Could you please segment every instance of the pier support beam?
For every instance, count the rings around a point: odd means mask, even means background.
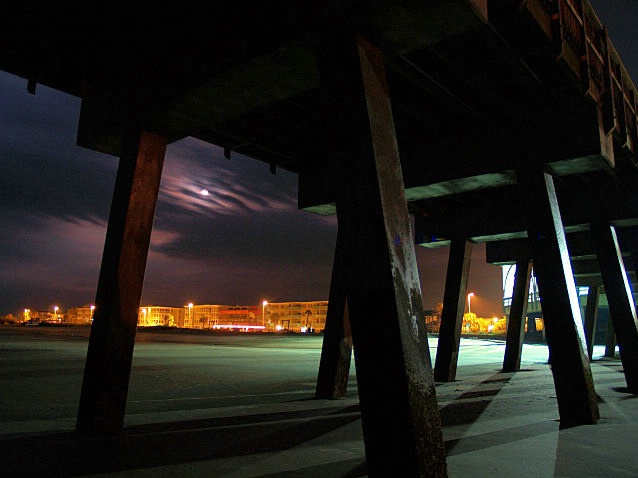
[[[613,321],[610,313],[608,319],[606,331],[605,342],[605,351],[604,356],[608,358],[614,358],[616,355],[616,337],[614,331]]]
[[[122,147],[107,231],[96,297],[94,313],[85,366],[76,427],[77,432],[94,436],[116,435],[122,432],[140,302],[151,233],[167,141],[159,136],[134,129],[123,138]]]
[[[430,360],[414,243],[407,206],[383,59],[380,51],[365,40],[347,33],[336,33],[325,40],[320,49],[321,86],[324,93],[323,103],[326,108],[326,143],[339,148],[330,151],[331,176],[335,183],[337,213],[339,226],[339,248],[343,247],[343,274],[352,334],[368,476],[373,477],[447,477],[447,471],[440,418]]]
[[[352,339],[344,280],[346,271],[344,267],[345,256],[344,244],[342,235],[338,230],[332,272],[327,315],[322,347],[315,397],[323,399],[337,399],[346,397],[352,353]]]
[[[628,388],[631,393],[638,393],[638,324],[632,292],[630,287],[614,227],[604,223],[593,223],[591,227],[592,237],[608,302],[610,315]]]
[[[596,333],[596,328],[600,290],[600,286],[590,286],[588,289],[587,302],[586,302],[584,323],[587,346],[588,358],[592,361],[593,354],[593,350],[595,343]]]
[[[455,380],[457,367],[465,304],[467,295],[467,285],[471,261],[472,243],[464,239],[455,239],[451,241],[445,285],[444,298],[434,372],[435,381],[447,382]]]
[[[516,266],[513,291],[509,317],[508,316],[506,343],[502,372],[515,372],[519,370],[521,361],[524,338],[524,323],[527,312],[529,297],[529,291],[532,267],[532,262],[529,260],[517,260]]]
[[[579,425],[596,423],[599,418],[599,410],[586,348],[583,324],[564,230],[552,177],[540,170],[527,169],[517,172],[520,197],[526,219],[534,269],[539,289],[551,365],[557,397],[560,419],[561,428]]]

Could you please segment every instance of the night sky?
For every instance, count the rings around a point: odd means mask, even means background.
[[[297,176],[279,169],[274,176],[266,164],[235,154],[228,161],[220,148],[189,138],[168,145],[148,258],[142,304],[182,306],[188,303],[259,305],[263,301],[327,300],[337,227],[336,217],[324,217],[297,210]],[[0,315],[18,313],[25,308],[52,311],[56,305],[63,309],[90,304],[94,301],[118,159],[76,146],[75,142],[81,100],[39,85],[35,95],[28,94],[26,80],[0,71]],[[602,0],[592,1],[635,83],[638,77],[638,0]],[[474,293],[471,310],[481,316],[502,315],[500,300],[502,295],[501,268],[485,263],[485,247],[475,244],[468,289]],[[448,248],[431,250],[416,247],[425,308],[434,308],[443,298]]]

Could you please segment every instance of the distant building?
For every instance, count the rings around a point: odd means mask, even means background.
[[[427,309],[424,310],[426,330],[427,333],[439,333],[440,329],[441,311],[440,309]]]
[[[158,306],[148,305],[139,309],[138,314],[138,326],[146,327],[153,326],[178,327],[183,324],[184,318],[184,312],[182,307]]]
[[[206,304],[200,305],[190,304],[184,307],[184,316],[183,327],[187,328],[202,329],[242,329],[247,330],[262,329],[261,321],[257,317],[257,306]]]
[[[182,308],[180,317],[174,313],[176,326],[185,328],[198,329],[216,329],[252,331],[259,330],[274,332],[279,331],[310,332],[322,332],[325,327],[325,322],[327,313],[328,301],[305,301],[303,302],[283,302],[275,303],[267,302],[261,306],[253,305],[194,304],[188,304]],[[157,306],[147,307],[146,318],[141,308],[139,325],[143,322],[148,326],[161,325],[161,321],[156,319]]]
[[[259,330],[272,332],[287,331],[302,333],[308,332],[321,333],[325,329],[328,301],[300,301],[296,302],[265,302],[262,306],[252,305],[190,304],[180,307],[153,305],[139,307],[137,325],[141,327],[174,327],[196,329]],[[41,322],[86,325],[92,324],[96,306],[86,305],[79,307],[71,307],[65,314],[57,308],[53,311],[32,311],[26,308],[20,318],[22,322]]]
[[[28,309],[24,309],[22,316],[22,322],[37,323],[48,323],[57,324],[63,322],[65,316],[60,309],[55,309],[53,312],[48,310],[40,311]]]
[[[217,322],[211,327],[221,329],[225,328],[232,329],[243,328],[246,330],[263,330],[263,326],[257,317],[258,306],[243,306],[238,305],[234,306],[220,306]]]
[[[268,302],[264,307],[264,324],[267,331],[279,331],[281,330],[299,332],[322,332],[325,328],[328,305],[328,301],[312,301],[308,302],[282,302],[272,303]]]
[[[95,307],[91,305],[86,305],[82,307],[75,307],[69,308],[67,312],[64,317],[64,323],[72,324],[77,325],[88,325],[92,323],[94,312]]]

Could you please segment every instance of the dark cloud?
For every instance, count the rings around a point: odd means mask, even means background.
[[[50,216],[70,220],[103,221],[107,219],[111,195],[118,162],[116,158],[78,147],[75,142],[80,103],[78,99],[41,86],[35,95],[26,93],[26,81],[2,72],[0,77],[3,92],[0,98],[0,124],[2,131],[0,154],[2,173],[0,177],[0,210],[4,213],[8,212],[38,216]]]
[[[258,303],[265,298],[284,300],[327,300],[336,231],[336,217],[317,216],[297,209],[297,176],[284,170],[272,175],[266,164],[238,155],[226,160],[220,148],[189,138],[169,146],[164,165],[144,289],[144,300],[149,303],[171,303],[180,305],[190,301],[216,303]],[[179,292],[175,291],[174,282],[185,285]]]

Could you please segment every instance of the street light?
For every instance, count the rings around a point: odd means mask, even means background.
[[[474,293],[472,292],[467,295],[468,301],[468,315],[471,314],[471,297],[474,296]]]
[[[192,315],[193,303],[189,303],[188,305],[189,315],[189,328],[192,327],[193,327],[193,317]]]
[[[93,316],[95,308],[94,304],[93,306],[92,304],[90,307],[90,322],[94,321],[93,320]]]
[[[262,302],[262,326],[266,327],[265,326],[265,308],[268,303],[267,299]]]
[[[58,312],[59,308],[58,306],[54,306],[54,319],[57,323],[58,317]]]

